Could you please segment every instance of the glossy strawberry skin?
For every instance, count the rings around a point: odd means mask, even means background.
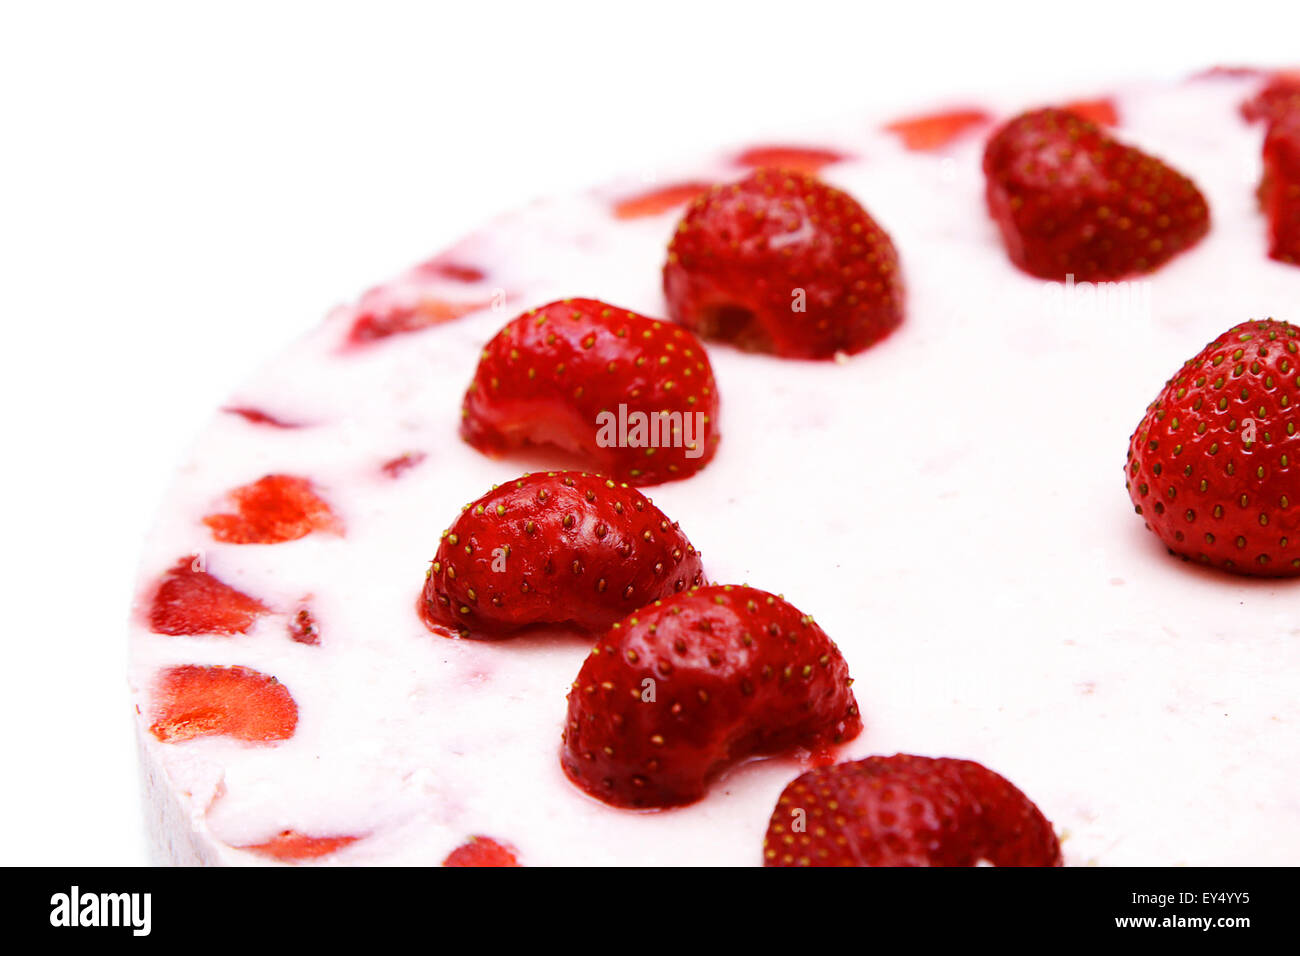
[[[1072,274],[1077,281],[1107,281],[1150,272],[1197,243],[1209,229],[1208,203],[1192,181],[1155,158],[1119,142],[1088,120],[1067,110],[1045,109],[1022,114],[996,131],[985,148],[984,164],[988,210],[997,224],[1012,262],[1026,273],[1043,278],[1061,280]]]
[[[167,669],[160,674],[155,689],[154,719],[149,730],[162,742],[180,742],[204,736],[226,736],[252,743],[271,743],[291,737],[297,727],[298,708],[289,690],[274,677],[243,666],[214,666],[184,665]]]
[[[772,815],[764,841],[764,866],[974,866],[984,861],[999,866],[1058,866],[1062,863],[1059,842],[1051,826],[1033,802],[1005,778],[973,761],[901,755],[878,756],[808,771],[785,788]]]
[[[700,556],[680,529],[636,489],[608,478],[577,472],[553,472],[527,475],[496,488],[469,505],[444,534],[420,595],[420,609],[426,624],[439,633],[481,638],[503,637],[528,626],[553,625],[588,631],[604,629],[636,607],[704,582]]]
[[[1264,165],[1264,177],[1260,192],[1262,203],[1270,225],[1270,256],[1278,261],[1293,265],[1300,265],[1300,105],[1272,120],[1266,137],[1263,151]]]
[[[762,167],[736,184],[716,186],[691,204],[670,243],[662,280],[672,319],[704,337],[725,340],[742,349],[804,359],[830,359],[838,353],[857,353],[885,337],[902,322],[904,294],[897,253],[889,236],[851,196],[801,172]]]
[[[1244,323],[1226,332],[1183,366],[1153,402],[1130,440],[1125,481],[1136,511],[1171,552],[1200,563],[1236,573],[1260,576],[1300,576],[1300,393],[1300,328],[1273,320]]]
[[[247,633],[258,618],[269,610],[264,604],[228,585],[206,571],[196,568],[197,556],[183,558],[164,575],[154,595],[149,614],[150,627],[156,633],[173,635],[214,634],[229,635]]]
[[[597,469],[621,481],[642,485],[687,478],[711,461],[720,440],[718,425],[719,395],[707,354],[693,334],[679,327],[591,299],[569,299],[526,312],[505,326],[486,346],[463,402],[461,436],[480,451],[493,455],[530,444],[552,444],[591,460]],[[619,418],[621,405],[626,419],[655,417],[657,435],[624,440],[602,429],[602,416]]]
[[[571,688],[561,756],[562,768],[576,785],[609,805],[631,808],[666,807],[696,802],[719,771],[741,759],[799,748],[819,749],[854,738],[863,728],[845,661],[827,635],[808,617],[777,596],[746,586],[707,586],[651,603],[617,623],[597,641]]]

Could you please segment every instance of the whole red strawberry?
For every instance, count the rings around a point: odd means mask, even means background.
[[[862,728],[845,661],[832,641],[810,618],[777,596],[750,587],[708,586],[654,602],[615,624],[595,645],[571,688],[561,758],[564,771],[580,788],[610,804],[623,807],[663,807],[690,803],[702,797],[712,776],[747,756],[773,753],[797,747],[818,748],[854,738]]]
[[[741,348],[795,358],[822,359],[863,350],[891,332],[903,320],[903,289],[897,253],[889,236],[851,196],[801,172],[762,167],[738,183],[714,187],[692,203],[670,242],[662,279],[672,319],[706,337],[726,340]]]
[[[1152,271],[1199,241],[1209,229],[1208,203],[1193,182],[1157,159],[1117,141],[1097,125],[1068,110],[1044,109],[1023,114],[1000,128],[988,142],[983,161],[988,209],[999,227],[1012,263],[1031,275],[1060,280],[1071,274],[1079,281],[1112,280]]]
[[[1125,481],[1135,508],[1171,552],[1214,567],[1249,575],[1281,576],[1300,575],[1300,478],[1293,469],[1300,465],[1300,329],[1282,321],[1250,321],[1230,329],[1183,366],[1151,404],[1130,440]]]
[[[575,472],[527,474],[496,488],[467,506],[444,535],[426,578],[420,602],[423,617],[432,629],[473,637],[500,637],[533,625],[571,626],[584,630],[604,629],[636,607],[703,582],[700,556],[681,530],[638,490],[604,477]]]
[[[973,761],[897,754],[814,769],[795,779],[781,794],[770,820],[764,842],[765,866],[972,866],[985,862],[998,866],[1058,866],[1062,863],[1058,839],[1048,821],[1030,799],[1002,776]]]
[[[1300,105],[1274,119],[1270,124],[1263,149],[1264,176],[1260,192],[1261,200],[1270,225],[1271,239],[1270,256],[1279,261],[1300,266]]]
[[[552,444],[584,456],[613,477],[639,485],[682,479],[703,468],[714,455],[719,441],[718,419],[719,397],[711,366],[702,344],[685,329],[592,299],[569,299],[526,312],[508,324],[487,344],[463,403],[461,436],[484,453],[497,454],[528,444]]]

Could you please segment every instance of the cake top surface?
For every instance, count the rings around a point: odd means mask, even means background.
[[[867,119],[820,135],[820,177],[857,198],[894,239],[907,283],[907,320],[870,350],[832,362],[799,362],[707,345],[721,401],[721,442],[710,464],[688,479],[642,489],[700,549],[709,581],[763,587],[813,615],[847,659],[866,729],[839,754],[845,759],[900,752],[973,758],[1013,779],[1057,826],[1067,864],[1289,863],[1299,847],[1290,765],[1300,708],[1289,679],[1300,660],[1293,585],[1208,572],[1169,557],[1124,500],[1124,446],[1148,403],[1179,365],[1226,328],[1251,318],[1295,319],[1300,272],[1270,259],[1256,200],[1261,134],[1237,109],[1257,79],[1216,76],[1113,94],[1118,136],[1178,166],[1208,197],[1214,224],[1206,239],[1153,274],[1104,287],[1042,282],[1014,269],[985,210],[980,161],[988,124],[927,152]],[[416,615],[416,598],[442,533],[466,503],[522,473],[582,464],[544,449],[487,458],[458,438],[460,402],[485,342],[519,311],[572,295],[596,298],[650,316],[665,317],[660,267],[685,201],[701,184],[737,180],[757,157],[737,151],[682,165],[654,183],[628,182],[522,209],[336,312],[264,368],[208,426],[181,470],[145,552],[132,635],[131,673],[149,762],[159,766],[210,859],[249,864],[285,830],[334,841],[311,858],[332,863],[438,863],[475,833],[508,841],[524,864],[756,864],[775,798],[805,767],[798,754],[748,762],[726,773],[700,802],[655,814],[613,809],[565,780],[558,757],[566,694],[591,645],[591,638],[543,630],[493,642],[435,637]],[[218,736],[163,742],[149,728],[166,668],[238,664],[276,679],[295,704],[291,730],[268,743]],[[173,634],[151,614],[161,580],[192,555],[197,567],[254,601],[204,634]],[[229,494],[271,474],[305,478],[307,524],[278,544],[241,544],[239,522],[204,520],[239,513]],[[266,725],[288,726],[281,704],[267,696]],[[1034,103],[979,104],[1000,119]]]

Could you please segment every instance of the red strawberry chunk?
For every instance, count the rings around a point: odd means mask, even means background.
[[[392,303],[365,309],[358,314],[349,331],[348,342],[352,345],[365,345],[394,335],[415,332],[456,319],[491,305],[491,300],[451,301],[438,298],[427,297],[411,303]]]
[[[1265,86],[1254,96],[1241,105],[1242,116],[1251,121],[1265,120],[1270,122],[1288,114],[1300,111],[1300,71],[1283,71],[1273,75]]]
[[[408,470],[415,467],[425,460],[426,454],[422,452],[410,452],[391,459],[381,466],[381,470],[390,478],[395,479]]]
[[[711,461],[720,440],[718,425],[719,396],[710,361],[701,343],[687,330],[591,299],[569,299],[524,313],[507,325],[487,343],[463,402],[461,435],[478,450],[495,455],[529,445],[553,445],[586,458],[612,477],[640,485],[687,478]]]
[[[906,148],[915,151],[929,151],[938,150],[977,128],[992,122],[992,117],[981,109],[955,109],[936,113],[920,115],[894,121],[886,125],[885,129],[899,136]]]
[[[1157,159],[1116,141],[1093,123],[1065,110],[1045,109],[1021,115],[999,129],[989,141],[984,158],[989,212],[999,227],[1010,258],[1020,269],[1038,277],[1062,280],[1071,274],[1079,281],[1104,281],[1149,272],[1196,244],[1209,229],[1208,203],[1192,181]]]
[[[1270,256],[1278,261],[1300,266],[1300,107],[1281,115],[1271,122],[1264,144],[1264,175],[1260,196],[1270,227]]]
[[[829,148],[772,145],[751,147],[737,155],[733,161],[738,165],[753,168],[769,166],[798,171],[809,174],[815,174],[826,166],[848,158],[843,154]]]
[[[313,646],[320,645],[320,629],[309,608],[302,607],[295,614],[289,623],[289,631],[291,639],[295,642]]]
[[[265,425],[270,427],[284,429],[294,429],[302,427],[301,424],[287,421],[255,407],[247,406],[231,406],[223,409],[226,413],[236,415],[253,424]]]
[[[656,216],[682,205],[701,194],[710,188],[711,183],[696,181],[687,181],[653,188],[643,192],[621,198],[614,203],[613,211],[616,218],[625,220]]]
[[[485,836],[473,836],[466,843],[452,851],[443,862],[443,867],[518,867],[517,851],[507,844],[503,844]]]
[[[315,531],[339,532],[342,526],[326,502],[316,494],[310,481],[300,477],[276,474],[266,476],[251,484],[234,489],[230,494],[237,513],[217,513],[206,516],[203,520],[217,541],[239,544],[255,543],[264,544],[284,542],[301,538]]]
[[[809,771],[796,779],[780,795],[763,842],[765,866],[974,866],[984,861],[999,866],[1058,866],[1062,863],[1059,842],[1051,826],[1033,802],[1005,778],[973,761],[897,754],[891,757],[878,756]]]
[[[347,835],[341,836],[314,836],[297,832],[291,829],[286,829],[265,842],[237,847],[251,852],[283,862],[294,862],[317,859],[335,852],[357,841],[360,837]]]
[[[1064,105],[1062,109],[1081,117],[1086,120],[1101,126],[1116,126],[1119,122],[1118,110],[1113,100],[1106,98],[1097,99],[1073,101]]]
[[[155,706],[151,732],[162,742],[180,742],[200,737],[222,735],[249,742],[267,743],[290,738],[296,729],[298,712],[296,703],[287,688],[273,677],[247,667],[184,665],[167,669],[160,674],[155,690]]]
[[[257,618],[269,610],[264,604],[226,584],[211,574],[196,567],[199,562],[197,555],[183,558],[165,574],[154,596],[149,617],[152,631],[172,635],[247,633]]]
[[[1136,512],[1172,553],[1206,565],[1241,574],[1272,577],[1300,575],[1300,487],[1295,470],[1300,461],[1300,328],[1281,321],[1250,321],[1230,329],[1183,366],[1156,396],[1130,440],[1125,481]]]
[[[748,587],[708,586],[655,601],[617,623],[597,641],[571,688],[561,756],[562,769],[577,786],[607,803],[622,807],[668,807],[700,800],[710,781],[726,768],[747,757],[804,748],[816,750],[854,738],[862,727],[846,664],[835,645],[809,617],[775,595]]]
[[[890,333],[903,319],[903,288],[893,241],[852,197],[803,173],[764,167],[737,184],[715,187],[691,205],[670,243],[662,280],[672,319],[704,337],[726,340],[739,348],[795,358],[826,359],[863,350]]]
[[[487,273],[481,268],[444,255],[440,255],[418,266],[416,270],[421,275],[469,284],[480,282],[487,278]]]
[[[425,622],[436,631],[474,637],[501,637],[525,627],[540,625],[572,626],[582,630],[602,630],[637,606],[703,582],[700,556],[681,530],[636,489],[606,478],[574,472],[528,474],[501,486],[468,505],[444,535],[425,581],[420,604]]]

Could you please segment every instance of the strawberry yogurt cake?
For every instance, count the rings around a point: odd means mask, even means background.
[[[132,621],[130,670],[155,856],[160,863],[239,865],[1293,865],[1300,857],[1300,796],[1293,765],[1300,728],[1300,617],[1300,76],[1217,69],[1179,83],[954,104],[805,131],[796,139],[746,146],[509,216],[337,310],[241,389],[210,423],[185,463],[146,545]]]

